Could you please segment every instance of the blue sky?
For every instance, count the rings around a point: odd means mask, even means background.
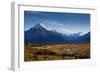
[[[69,32],[75,32],[73,33],[81,32],[85,33],[90,31],[90,14],[76,13],[65,13],[51,12],[45,12],[31,11],[24,11],[24,24],[25,30],[27,30],[39,23],[43,23],[47,25],[45,26],[50,26],[48,27],[56,30],[61,30],[59,29],[63,30],[62,29]]]

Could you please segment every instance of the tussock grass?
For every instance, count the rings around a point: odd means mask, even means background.
[[[62,60],[77,59],[85,59],[90,58],[90,44],[88,43],[84,44],[31,44],[25,45],[24,54],[24,61],[38,61],[53,60]]]

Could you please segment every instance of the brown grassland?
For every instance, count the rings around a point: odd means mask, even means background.
[[[39,61],[54,60],[69,60],[73,59],[71,60],[76,59],[89,59],[90,57],[90,43],[80,44],[34,44],[28,43],[30,44],[23,46],[25,47],[24,50],[24,60],[25,62],[30,61]]]

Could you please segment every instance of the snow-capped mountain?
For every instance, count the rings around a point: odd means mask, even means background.
[[[49,31],[46,29],[40,24],[36,24],[35,26],[26,31],[25,32],[25,43],[30,43],[28,42],[35,43],[65,43],[66,41],[62,36],[62,35],[56,32],[50,31]]]
[[[53,30],[49,29],[49,26],[47,29],[46,25],[45,27],[43,23],[39,23],[37,24],[33,27],[26,31],[25,32],[25,43],[78,43],[82,42],[80,43],[85,42],[89,42],[90,40],[90,32],[89,32],[85,34],[81,33],[82,32],[76,33],[66,34],[56,31],[58,30]]]
[[[72,33],[68,30],[61,27],[58,28],[58,26],[52,26],[52,25],[48,23],[49,24],[45,23],[41,23],[39,24],[47,30],[56,32],[60,33],[64,35],[68,35]]]

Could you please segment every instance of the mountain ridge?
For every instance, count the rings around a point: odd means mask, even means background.
[[[24,32],[25,34],[25,40],[24,38],[26,44],[27,43],[89,43],[90,41],[90,32],[89,32],[85,34],[80,36],[80,35],[76,33],[73,35],[71,35],[67,36],[57,32],[58,31],[54,31],[48,30],[45,28],[39,23],[35,25],[35,26]]]

